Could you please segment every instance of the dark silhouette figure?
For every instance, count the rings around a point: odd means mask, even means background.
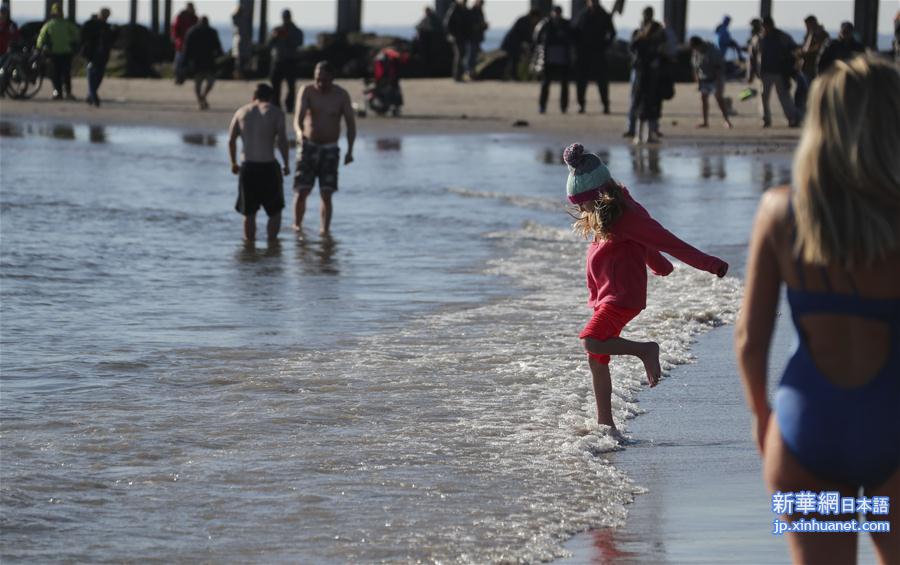
[[[529,13],[517,19],[502,41],[501,48],[507,55],[507,64],[505,74],[506,79],[519,80],[518,69],[523,56],[530,54],[533,48],[534,35],[534,27],[541,21],[540,10],[532,9]]]
[[[614,40],[616,33],[610,14],[600,6],[598,0],[585,0],[586,9],[579,15],[574,25],[576,52],[576,73],[577,97],[580,113],[584,113],[586,105],[586,92],[589,82],[597,82],[598,88],[603,106],[604,114],[609,114],[609,85],[606,52]]]
[[[563,113],[567,112],[569,97],[569,77],[572,60],[572,33],[569,21],[562,17],[562,9],[558,6],[554,6],[549,17],[544,19],[535,30],[535,43],[540,46],[542,60],[543,76],[540,93],[539,106],[540,113],[545,113],[551,81],[559,81],[561,86],[560,108]]]
[[[100,106],[100,99],[98,95],[98,91],[104,77],[111,50],[115,37],[112,27],[107,23],[111,11],[107,8],[102,8],[99,14],[84,24],[82,31],[82,53],[87,61],[88,95],[86,100],[89,105]]]
[[[282,15],[282,24],[274,29],[268,44],[271,53],[272,63],[270,76],[274,92],[274,98],[273,103],[277,106],[281,107],[281,86],[284,81],[287,86],[287,94],[284,101],[286,110],[291,112],[294,107],[296,89],[298,52],[304,41],[304,33],[293,23],[290,10],[283,10]]]
[[[451,45],[453,57],[452,77],[457,81],[463,81],[464,67],[465,63],[464,58],[466,45],[469,38],[469,26],[468,9],[466,5],[466,0],[459,0],[450,6],[444,18],[444,28],[447,34],[447,38]]]
[[[840,32],[836,40],[827,43],[819,59],[818,68],[818,73],[820,74],[830,68],[836,61],[841,60],[845,61],[865,52],[865,46],[854,37],[854,27],[852,23],[844,21],[841,25]]]
[[[194,79],[195,85],[195,92],[200,109],[205,110],[209,108],[207,97],[215,82],[216,76],[216,61],[223,53],[218,32],[210,26],[207,16],[203,16],[198,24],[191,28],[185,38],[184,55],[185,63]]]

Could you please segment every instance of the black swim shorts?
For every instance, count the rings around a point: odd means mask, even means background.
[[[251,215],[256,213],[261,205],[269,216],[278,213],[285,205],[283,190],[283,177],[281,168],[276,160],[269,162],[244,162],[241,166],[239,177],[239,189],[235,210],[244,215]]]
[[[318,177],[320,191],[328,193],[338,190],[338,169],[340,157],[340,148],[335,145],[323,146],[306,141],[301,144],[294,180],[294,191],[310,190]]]

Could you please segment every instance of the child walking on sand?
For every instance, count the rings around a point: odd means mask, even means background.
[[[647,266],[658,276],[667,276],[675,268],[660,252],[665,252],[695,268],[724,277],[729,264],[718,258],[704,253],[681,240],[663,227],[631,196],[626,188],[613,180],[609,171],[596,154],[585,153],[582,144],[572,144],[565,151],[563,157],[569,168],[567,193],[570,203],[578,207],[574,230],[591,241],[587,254],[587,284],[589,291],[588,304],[595,312],[579,336],[587,353],[593,380],[598,423],[616,429],[611,410],[611,382],[608,364],[612,355],[634,355],[644,363],[650,387],[656,386],[661,375],[658,344],[654,342],[638,342],[618,337],[624,326],[646,307]]]

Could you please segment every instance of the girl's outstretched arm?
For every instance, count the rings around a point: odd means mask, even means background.
[[[770,411],[766,392],[768,355],[776,317],[780,285],[782,278],[778,264],[774,234],[777,227],[777,217],[781,208],[786,208],[783,191],[770,190],[763,197],[756,217],[750,247],[742,308],[735,330],[735,349],[747,403],[754,415],[754,433],[758,448],[762,453]]]
[[[679,259],[692,267],[712,273],[722,278],[727,272],[729,266],[725,261],[702,252],[679,238],[666,229],[657,221],[635,200],[631,198],[627,190],[622,190],[626,196],[628,209],[616,223],[614,228],[615,232],[644,245],[650,249],[665,252]]]

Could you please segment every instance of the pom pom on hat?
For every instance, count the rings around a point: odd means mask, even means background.
[[[573,143],[564,150],[563,159],[570,169],[575,169],[580,165],[583,159],[584,151],[584,147],[578,143]]]
[[[600,194],[613,180],[610,172],[597,155],[592,153],[586,153],[582,144],[575,143],[568,146],[563,154],[563,159],[569,168],[569,175],[567,181],[567,196],[569,201],[575,205],[597,199]]]

